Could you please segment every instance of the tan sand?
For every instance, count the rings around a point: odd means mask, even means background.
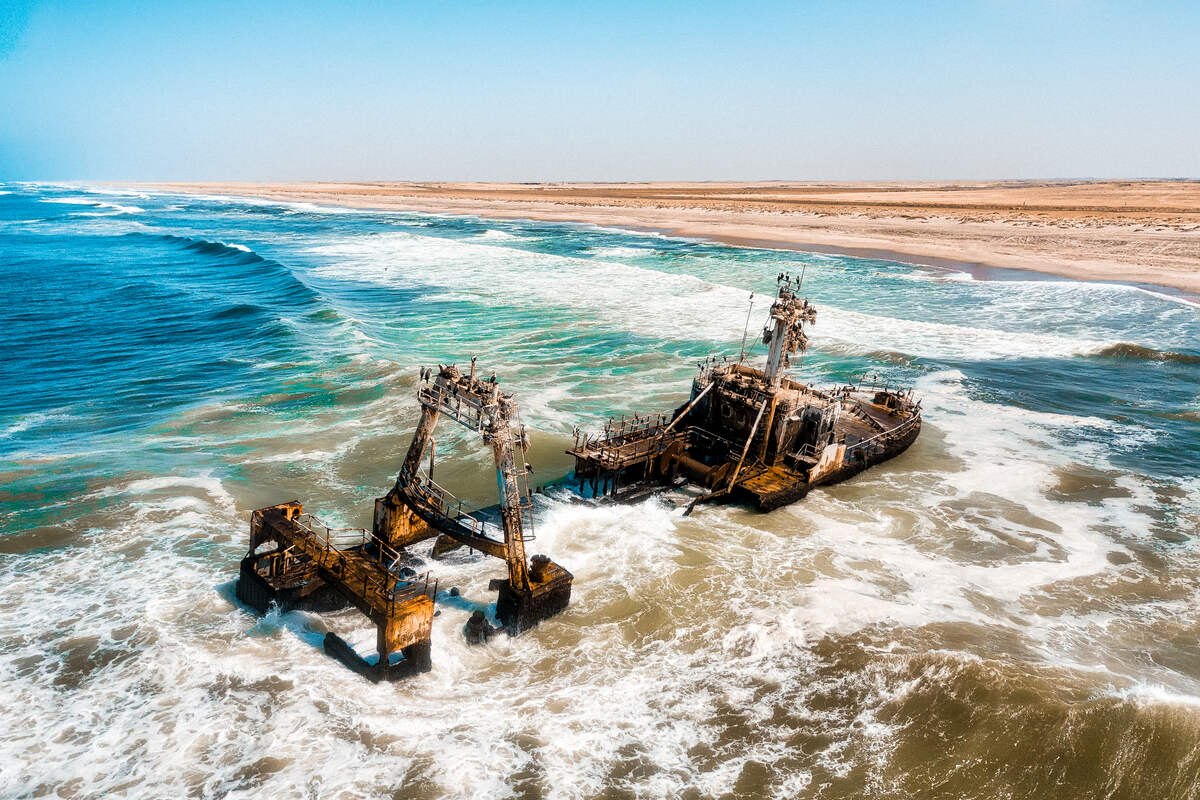
[[[945,261],[1048,272],[1083,279],[1149,283],[1200,293],[1200,181],[1009,181],[930,183],[628,183],[608,184],[344,183],[196,183],[144,184],[143,188],[161,191],[233,195],[357,207],[593,223],[606,226],[643,228],[736,244],[880,255],[916,262]]]

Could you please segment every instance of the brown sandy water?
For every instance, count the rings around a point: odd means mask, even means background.
[[[369,485],[393,469],[401,437],[367,435],[338,461],[296,459],[294,447],[323,448],[320,435],[274,440],[237,465],[236,480],[146,477],[93,486],[85,506],[112,504],[66,521],[75,531],[67,548],[49,533],[30,532],[42,550],[8,559],[7,621],[36,596],[39,626],[8,628],[10,679],[26,682],[20,705],[39,712],[7,740],[51,763],[70,752],[79,781],[65,795],[91,795],[96,788],[148,790],[172,770],[163,786],[199,795],[256,792],[442,797],[447,795],[761,797],[1191,797],[1200,767],[1200,714],[1185,677],[1200,674],[1191,558],[1167,557],[1140,533],[1114,523],[1155,525],[1155,515],[1129,510],[1123,476],[1069,463],[1043,471],[1033,454],[998,471],[970,461],[975,436],[941,426],[935,409],[918,444],[897,460],[773,514],[708,508],[686,520],[665,501],[597,508],[560,494],[544,498],[536,549],[555,554],[577,574],[570,611],[522,638],[470,649],[457,633],[472,607],[491,601],[485,582],[502,572],[498,564],[459,553],[434,566],[445,587],[460,586],[462,599],[445,598],[435,628],[435,672],[400,685],[370,686],[325,658],[316,645],[326,628],[352,634],[367,649],[372,633],[354,613],[273,616],[259,622],[232,605],[230,577],[243,546],[247,510],[303,489],[311,509],[368,509]],[[483,497],[490,481],[482,451],[463,445],[463,458],[446,466],[445,480]],[[355,422],[387,426],[413,417],[404,392],[371,405]],[[543,436],[530,456],[548,471],[562,466],[562,437]],[[114,774],[107,752],[127,765]]]

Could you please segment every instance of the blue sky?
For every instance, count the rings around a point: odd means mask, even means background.
[[[627,3],[507,2],[11,2],[0,0],[0,178],[41,180],[402,179],[428,180],[919,179],[1018,177],[1200,177],[1200,2],[1092,2],[1088,0],[991,0],[948,2]]]

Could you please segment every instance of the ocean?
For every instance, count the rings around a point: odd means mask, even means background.
[[[181,196],[64,185],[0,183],[0,310],[5,340],[0,401],[0,792],[3,797],[624,798],[1200,798],[1200,298],[1139,286],[1081,282],[1024,272],[959,270],[837,255],[741,248],[594,226],[346,209],[215,196]],[[369,649],[375,633],[357,612],[252,615],[233,598],[251,509],[295,498],[330,523],[369,527],[373,503],[394,481],[417,418],[417,370],[471,358],[515,394],[534,441],[529,457],[539,484],[535,552],[545,552],[576,575],[570,608],[527,634],[470,648],[460,631],[473,608],[489,608],[503,563],[461,552],[427,565],[441,581],[430,674],[373,686],[321,652],[327,629]],[[818,313],[809,354],[793,362],[793,377],[822,385],[876,374],[923,397],[924,432],[903,456],[769,515],[706,505],[685,519],[670,495],[630,505],[586,505],[553,484],[569,470],[573,428],[598,429],[610,415],[669,410],[685,400],[697,360],[739,350],[752,290],[751,342],[757,338],[777,273],[800,274]],[[475,435],[438,428],[439,481],[482,506],[495,501],[489,454]]]

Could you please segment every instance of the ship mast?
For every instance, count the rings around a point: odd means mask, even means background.
[[[463,374],[453,365],[439,365],[438,370],[423,369],[418,394],[423,413],[396,484],[388,495],[377,502],[376,529],[390,545],[389,534],[409,523],[413,516],[454,542],[504,560],[508,568],[507,580],[494,580],[488,585],[499,591],[495,615],[512,634],[521,631],[562,610],[569,602],[572,574],[543,555],[526,556],[526,541],[532,539],[533,509],[528,483],[530,468],[524,458],[530,442],[512,395],[500,391],[494,372],[488,380],[477,378],[474,358],[469,374]],[[431,445],[434,426],[441,415],[480,433],[493,451],[503,537],[503,542],[486,535],[483,521],[463,511],[463,502],[417,471],[425,450]],[[409,535],[404,544],[417,540]]]
[[[808,338],[803,329],[805,323],[815,323],[816,309],[798,295],[801,279],[781,272],[777,279],[777,296],[769,311],[768,321],[763,333],[763,341],[769,348],[765,374],[769,387],[773,390],[778,388],[783,374],[790,364],[789,356],[798,352],[803,353],[807,348]]]
[[[511,586],[515,591],[528,593],[531,589],[525,549],[525,521],[532,525],[532,507],[529,495],[524,453],[528,446],[528,438],[523,426],[515,432],[512,425],[520,425],[516,405],[511,395],[501,392],[494,376],[487,380],[478,380],[473,357],[470,375],[463,375],[452,365],[422,372],[424,382],[417,393],[422,405],[422,415],[397,482],[397,489],[414,499],[409,505],[418,513],[426,510],[427,522],[451,538],[476,549],[504,558],[508,566]],[[468,428],[480,432],[493,450],[504,540],[503,545],[482,537],[475,519],[451,512],[449,494],[432,482],[432,475],[423,484],[417,472],[424,451],[430,446],[434,427],[442,414]]]

